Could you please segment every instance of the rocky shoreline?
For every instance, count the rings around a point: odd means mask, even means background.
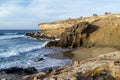
[[[21,79],[14,78],[12,79],[11,78],[7,80],[119,80],[120,80],[120,51],[119,53],[120,45],[120,40],[119,42],[120,36],[120,15],[110,14],[111,15],[107,15],[90,17],[75,19],[73,19],[61,21],[50,23],[43,23],[38,25],[42,32],[28,33],[25,35],[38,39],[44,38],[47,39],[52,39],[55,41],[50,41],[46,46],[46,48],[58,47],[63,48],[71,49],[75,48],[79,48],[78,50],[74,50],[72,51],[77,51],[75,54],[77,53],[77,58],[79,59],[74,59],[74,61],[72,65],[64,66],[66,67],[61,67],[56,69],[50,68],[46,71],[42,72],[35,72],[37,71],[33,68],[24,69],[18,68],[13,68],[2,70],[1,69],[1,73],[5,73],[7,75],[13,75],[13,76],[17,75],[18,78],[20,77]],[[99,50],[98,49],[99,53],[95,52],[90,52],[92,51],[90,50],[94,51],[94,49],[93,47],[99,47],[97,48],[103,47],[107,47],[107,48]],[[116,49],[112,50],[108,49],[109,52],[106,52],[106,54],[101,54],[105,52],[104,51],[102,52],[100,51],[105,50],[109,47],[114,48]],[[79,49],[86,48],[85,50],[88,50],[89,54],[84,55],[85,52]],[[83,57],[85,56],[86,58],[82,60],[79,60],[82,54],[80,56],[80,50],[83,54],[82,58]],[[97,56],[90,57],[92,53],[96,53],[97,55]],[[18,70],[17,73],[13,71],[14,69]],[[10,74],[5,72],[8,71],[11,70]],[[19,72],[23,74],[22,75],[18,75]],[[74,57],[74,55],[72,55],[70,56]],[[60,40],[55,40],[55,39],[59,39]],[[67,55],[70,55],[69,52]],[[59,55],[55,56],[57,58],[58,56]],[[6,78],[1,78],[4,79],[8,79]],[[28,73],[26,73],[26,69],[27,71]],[[29,72],[32,74],[28,74]],[[31,71],[32,69],[32,73]]]
[[[119,71],[120,65],[119,66],[120,62],[120,52],[118,51],[119,52],[114,52],[107,54],[109,53],[102,55],[98,56],[98,57],[85,60],[81,61],[82,62],[76,61],[74,62],[73,65],[60,68],[53,70],[52,70],[49,72],[42,72],[32,75],[24,76],[23,78],[27,80],[119,80],[120,78],[120,69]]]
[[[5,69],[1,69],[0,72],[0,80],[23,80],[22,77],[23,76],[33,74],[38,73],[36,69],[34,67],[24,68],[14,67],[10,67],[12,68]]]
[[[48,71],[42,72],[37,72],[35,68],[21,68],[13,67],[15,68],[4,69],[0,70],[0,79],[3,80],[3,79],[6,80],[119,80],[120,78],[120,52],[118,51],[114,52],[113,52],[100,55],[94,58],[84,60],[80,61],[74,61],[73,64],[68,66],[56,68],[57,69],[51,69],[53,68],[46,70]]]

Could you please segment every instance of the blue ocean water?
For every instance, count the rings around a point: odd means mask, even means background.
[[[45,43],[46,45],[48,41],[51,41],[46,39],[41,39],[37,40],[37,39],[25,36],[25,33],[30,32],[35,32],[40,30],[0,30],[0,69],[2,69],[12,67],[21,67],[25,68],[30,67],[35,67],[36,69],[40,69],[48,67],[60,66],[64,66],[70,64],[71,62],[71,60],[67,59],[59,60],[61,59],[55,59],[43,56],[46,54],[51,54],[62,51],[63,50],[57,49],[46,49],[45,47]],[[38,61],[36,60],[40,58],[44,58],[46,60],[40,61]]]

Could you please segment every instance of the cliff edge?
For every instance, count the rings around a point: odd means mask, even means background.
[[[109,14],[107,15],[94,16],[90,17],[85,17],[73,19],[64,20],[58,21],[53,22],[43,23],[38,24],[39,29],[42,31],[45,36],[59,38],[62,32],[63,33],[64,32],[66,28],[72,27],[73,25],[77,23],[86,21],[87,22],[91,23],[96,22],[96,25],[98,21],[101,20],[106,19],[110,19],[108,20],[115,18],[115,19],[120,17],[120,14]],[[106,22],[102,21],[104,22],[99,24],[98,25],[98,26],[102,26],[102,24]]]
[[[39,27],[43,32],[43,34],[47,35],[57,37],[61,40],[48,43],[47,47],[54,46],[59,46],[65,48],[70,48],[82,46],[90,47],[93,46],[109,46],[117,48],[120,48],[120,44],[119,46],[120,40],[120,15],[118,14],[110,14],[106,15],[98,16],[89,17],[74,19],[67,20],[54,22],[50,23],[44,23],[39,25]],[[54,24],[54,28],[53,26]]]

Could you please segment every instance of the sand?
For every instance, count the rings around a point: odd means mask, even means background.
[[[97,57],[97,56],[102,54],[114,52],[119,50],[118,49],[110,47],[96,47],[88,48],[82,47],[78,47],[78,48],[64,52],[65,53],[60,53],[50,54],[46,56],[49,57],[57,59],[70,59],[74,61],[78,61],[85,60],[91,58]]]

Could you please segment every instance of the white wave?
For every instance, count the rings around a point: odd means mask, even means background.
[[[29,44],[25,45],[21,45],[14,48],[11,48],[9,51],[1,53],[0,56],[2,58],[7,58],[8,57],[20,55],[22,53],[30,52],[31,51],[43,48],[44,46],[45,48],[45,46],[48,42],[43,43],[45,44],[39,45],[35,45]]]
[[[0,36],[0,40],[9,39],[17,38],[24,37],[26,36],[23,35],[3,35],[5,36]]]
[[[5,35],[17,35],[19,33],[2,33]]]

